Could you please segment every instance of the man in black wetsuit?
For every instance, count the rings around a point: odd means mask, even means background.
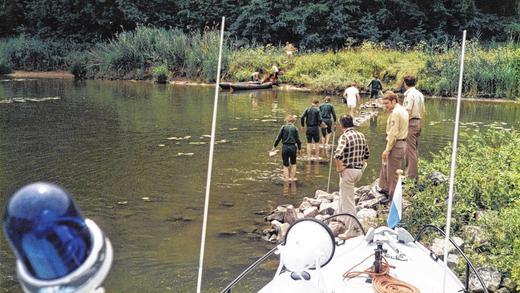
[[[319,100],[314,99],[311,106],[306,109],[303,113],[301,119],[302,133],[305,127],[305,131],[307,140],[307,154],[309,159],[311,159],[311,153],[313,147],[315,149],[316,159],[319,157],[319,151],[318,146],[320,139],[320,125],[322,121],[321,114],[319,108]]]
[[[334,107],[330,102],[331,98],[330,96],[326,96],[324,99],[324,103],[323,104],[319,106],[320,111],[323,121],[327,126],[326,128],[321,128],[322,133],[323,137],[323,146],[325,149],[328,145],[330,137],[332,131],[333,121],[335,125],[337,119]]]
[[[283,169],[284,181],[296,181],[296,162],[297,152],[300,153],[301,151],[301,141],[299,137],[299,133],[298,129],[294,125],[296,118],[292,115],[288,115],[285,120],[286,120],[287,124],[281,127],[278,135],[275,141],[274,145],[273,150],[276,148],[280,141],[282,141],[282,149]]]
[[[382,91],[383,89],[381,81],[376,77],[378,76],[374,76],[373,80],[369,83],[368,87],[370,88],[370,96],[371,100],[373,98],[377,99],[379,95],[379,91]]]

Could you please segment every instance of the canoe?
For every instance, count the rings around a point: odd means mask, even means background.
[[[231,90],[235,91],[242,90],[250,90],[265,89],[272,88],[272,84],[273,85],[271,82],[267,82],[265,83],[235,83],[230,85],[231,89]]]
[[[232,85],[234,86],[249,85],[258,85],[261,83],[259,82],[248,81],[246,82],[239,82],[235,83],[227,82],[223,82],[219,83],[219,87],[223,90],[230,90]]]
[[[229,90],[230,88],[231,83],[229,82],[221,82],[220,84],[219,82],[219,87],[223,90]]]

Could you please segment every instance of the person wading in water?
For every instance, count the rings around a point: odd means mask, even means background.
[[[274,151],[278,145],[281,140],[282,142],[282,149],[283,171],[284,181],[296,181],[296,163],[297,153],[301,155],[301,143],[298,130],[294,123],[297,119],[292,115],[287,115],[285,119],[286,124],[280,128],[278,135],[276,139],[272,150]]]
[[[306,109],[303,113],[301,117],[301,121],[302,131],[305,130],[307,141],[307,154],[309,161],[311,158],[312,148],[315,148],[316,159],[320,158],[319,157],[319,149],[318,145],[320,141],[320,124],[322,123],[322,119],[321,114],[319,108],[319,100],[316,99],[312,101],[312,105]]]
[[[334,107],[330,102],[332,97],[328,96],[327,95],[324,99],[324,103],[319,106],[320,112],[322,116],[323,121],[326,125],[328,127],[321,128],[322,133],[323,137],[323,146],[326,150],[327,145],[328,147],[330,137],[332,132],[333,122],[335,124],[337,120],[335,111]]]

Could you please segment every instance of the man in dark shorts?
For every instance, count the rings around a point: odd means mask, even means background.
[[[331,98],[330,96],[326,96],[324,99],[324,103],[323,104],[319,106],[320,111],[323,121],[327,126],[326,128],[321,128],[322,133],[323,137],[323,147],[325,148],[328,146],[333,123],[333,121],[335,125],[337,119],[334,107],[330,102]]]
[[[294,125],[296,118],[292,115],[288,115],[285,120],[287,124],[281,127],[278,135],[275,141],[274,145],[273,150],[276,148],[280,141],[282,141],[282,149],[283,169],[284,181],[296,181],[296,162],[297,152],[300,153],[301,151],[301,142],[299,137],[299,133],[298,129]]]
[[[379,95],[379,92],[383,90],[382,84],[380,80],[379,80],[377,76],[374,76],[373,80],[369,83],[368,88],[370,88],[370,98],[373,99],[371,98],[377,99]]]
[[[320,125],[322,121],[321,114],[319,108],[319,100],[314,99],[311,106],[306,109],[303,113],[301,119],[302,133],[305,127],[305,131],[307,140],[307,154],[309,159],[311,159],[312,148],[315,149],[316,158],[320,157],[319,156],[319,151],[318,146],[320,139]]]

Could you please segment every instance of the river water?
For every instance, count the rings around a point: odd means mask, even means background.
[[[0,81],[0,100],[18,97],[32,98],[55,97],[60,99],[41,102],[0,104],[0,206],[4,206],[12,193],[25,184],[36,181],[50,181],[65,187],[74,197],[84,216],[94,220],[110,238],[115,250],[115,258],[111,272],[104,284],[108,292],[195,292],[196,284],[206,176],[210,134],[214,87],[189,87],[113,81],[90,81],[79,83],[66,80],[45,80]],[[298,176],[301,182],[295,189],[280,185],[270,179],[273,174],[280,174],[281,158],[269,158],[267,153],[286,114],[300,114],[317,95],[305,93],[264,90],[255,92],[220,93],[217,131],[215,155],[204,269],[203,292],[217,292],[253,261],[274,246],[258,240],[251,233],[264,218],[257,213],[271,210],[279,204],[300,202],[303,196],[313,196],[315,189],[327,189],[328,164],[298,163]],[[491,127],[502,129],[519,128],[520,105],[509,103],[463,102],[461,133],[470,133]],[[420,156],[425,159],[447,145],[452,138],[455,101],[427,99],[428,114],[423,123]],[[379,158],[385,143],[384,128],[387,115],[383,114],[358,128],[367,136],[372,154],[362,184],[374,181],[379,171]],[[15,260],[2,233],[0,237],[0,292],[22,292],[15,279]],[[253,291],[270,279],[276,268],[276,261],[270,261],[246,278],[237,292]],[[338,179],[334,172],[331,181],[331,191],[337,190]],[[337,113],[346,113],[346,108],[335,99]]]

